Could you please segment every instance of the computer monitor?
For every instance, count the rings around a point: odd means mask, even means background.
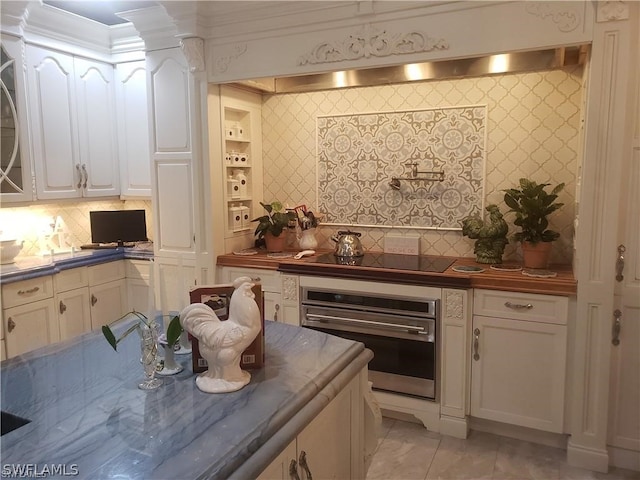
[[[105,244],[116,243],[121,246],[126,242],[130,242],[147,241],[146,223],[145,210],[118,210],[114,211],[90,211],[91,241],[96,244]]]

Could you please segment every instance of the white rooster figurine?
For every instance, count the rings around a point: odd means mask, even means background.
[[[200,374],[196,379],[196,384],[200,390],[209,393],[221,393],[237,391],[250,382],[250,372],[243,371],[240,367],[241,354],[255,339],[261,328],[261,315],[252,290],[254,284],[249,277],[239,277],[233,283],[234,289],[229,306],[229,318],[222,322],[208,305],[201,303],[195,303],[184,308],[180,314],[180,321],[184,329],[198,339],[200,353],[208,364],[208,370]]]

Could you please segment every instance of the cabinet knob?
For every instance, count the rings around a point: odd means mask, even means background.
[[[306,477],[307,480],[312,480],[312,474],[310,470],[309,466],[307,462],[306,451],[302,450],[299,457],[299,463],[300,467],[304,470]]]
[[[621,324],[622,312],[617,308],[614,312],[614,320],[612,332],[612,345],[617,346],[621,343],[619,337],[621,329]]]
[[[82,186],[85,190],[87,187],[88,177],[88,173],[85,164],[82,165],[83,177],[83,184]]]
[[[91,305],[94,306],[96,304],[98,300],[94,294],[92,294],[91,297]]]
[[[81,171],[80,164],[76,164],[76,168],[78,175],[78,179],[79,179],[77,184],[76,187],[78,189],[82,188],[82,184],[83,176]]]
[[[276,321],[278,321],[278,314],[280,307],[280,305],[279,304],[275,304],[274,307],[274,316],[273,320]]]
[[[289,475],[291,479],[296,480],[300,480],[300,478],[297,471],[297,463],[295,459],[294,459],[290,461],[289,470]]]
[[[36,286],[26,290],[20,290],[16,293],[19,295],[26,295],[38,292],[40,288],[37,286]]]
[[[533,308],[533,305],[529,303],[527,304],[514,304],[508,301],[504,303],[504,305],[509,308],[517,310],[522,310],[524,309],[528,310]]]
[[[8,325],[8,332],[10,333],[15,329],[16,325],[16,324],[10,316],[8,319],[7,327]]]
[[[476,362],[480,359],[479,350],[479,340],[480,330],[477,328],[475,328],[473,334],[474,334],[473,347],[474,355],[473,353],[473,358]]]
[[[67,310],[67,308],[63,301],[60,301],[59,304],[59,313],[62,314]]]

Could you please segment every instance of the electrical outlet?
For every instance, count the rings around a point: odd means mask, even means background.
[[[419,255],[419,235],[407,235],[391,233],[384,236],[384,252],[389,253],[411,255]]]

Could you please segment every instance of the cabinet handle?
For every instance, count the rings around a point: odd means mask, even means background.
[[[302,450],[299,457],[299,462],[300,466],[304,471],[306,476],[306,480],[312,480],[312,474],[308,465],[306,458],[306,451]]]
[[[297,463],[295,459],[293,459],[290,464],[289,467],[289,472],[290,478],[296,480],[300,480],[300,478],[297,471]]]
[[[67,310],[67,308],[63,301],[60,301],[59,304],[59,313],[62,314]]]
[[[16,324],[10,316],[8,319],[7,327],[8,325],[8,332],[10,333],[15,329],[16,325]]]
[[[274,316],[273,320],[277,322],[278,320],[278,312],[280,308],[280,306],[279,304],[275,304],[274,309],[275,309]]]
[[[20,290],[17,292],[19,296],[20,295],[25,295],[34,293],[40,290],[38,286],[36,286],[26,290]]]
[[[614,312],[614,317],[612,337],[612,344],[617,347],[620,343],[619,337],[621,329],[621,324],[622,312],[617,308]]]
[[[527,304],[514,304],[508,301],[504,303],[504,305],[509,308],[517,310],[527,309],[528,310],[533,308],[533,305],[529,303]]]
[[[88,173],[86,168],[86,164],[82,164],[83,178],[83,186],[82,186],[85,190],[87,187],[88,177]]]
[[[476,362],[480,359],[479,350],[479,340],[480,330],[477,328],[475,328],[473,333],[474,333],[473,347],[474,353],[473,358]]]
[[[92,294],[91,297],[91,305],[94,306],[96,304],[98,300],[94,294]]]
[[[622,244],[617,247],[618,257],[616,261],[616,281],[620,282],[624,279],[623,272],[625,263],[624,260],[624,254],[626,250],[625,246]]]
[[[82,187],[82,183],[83,177],[80,166],[80,164],[76,164],[76,168],[78,175],[78,177],[79,179],[76,187],[79,189]]]

